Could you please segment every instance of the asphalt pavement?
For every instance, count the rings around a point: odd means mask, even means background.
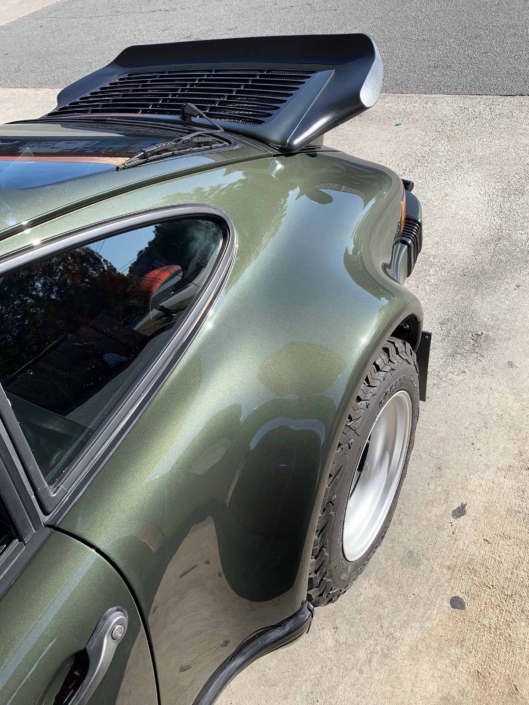
[[[411,0],[400,2],[393,0],[226,0],[196,0],[176,4],[169,0],[61,0],[0,27],[0,87],[20,87],[39,88],[62,86],[109,62],[124,48],[132,44],[272,34],[368,32],[378,41],[385,66],[385,92],[398,93],[526,95],[529,87],[529,2],[522,0]],[[22,12],[27,5],[47,4],[47,0],[1,0]]]
[[[524,360],[529,348],[529,149],[528,0],[468,2],[319,2],[282,5],[272,0],[198,3],[175,8],[160,0],[145,5],[134,0],[60,0],[30,14],[23,13],[50,0],[4,0],[0,15],[0,122],[39,115],[52,108],[57,88],[112,59],[120,49],[131,43],[285,32],[369,31],[379,43],[386,67],[385,93],[376,107],[326,136],[326,143],[363,158],[388,165],[404,177],[413,179],[425,213],[424,248],[408,284],[421,300],[433,339],[428,401],[422,405],[415,449],[394,519],[385,540],[358,581],[336,604],[317,610],[311,633],[289,648],[270,655],[252,665],[222,694],[218,705],[356,705],[522,705],[529,702],[529,369]]]

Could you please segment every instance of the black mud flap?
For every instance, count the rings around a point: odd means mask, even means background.
[[[425,402],[426,400],[428,369],[431,343],[432,334],[427,331],[422,331],[419,347],[416,352],[419,369],[419,384],[420,400]]]

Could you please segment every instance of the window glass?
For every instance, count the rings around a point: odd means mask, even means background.
[[[151,364],[176,328],[204,285],[222,246],[222,226],[215,221],[198,217],[167,221],[115,235],[26,266],[4,276],[0,281],[0,379],[25,437],[48,483],[54,483],[114,408],[125,392]]]

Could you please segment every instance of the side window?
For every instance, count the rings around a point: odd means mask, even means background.
[[[204,285],[221,251],[223,238],[223,227],[215,220],[188,217],[163,222],[117,234],[14,270],[0,279],[0,379],[23,433],[48,484],[54,484],[130,388],[149,367],[173,334]]]

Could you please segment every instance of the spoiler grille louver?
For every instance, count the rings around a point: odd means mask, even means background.
[[[105,115],[134,115],[146,122],[182,122],[181,107],[190,102],[205,113],[206,118],[193,118],[193,125],[208,127],[208,117],[225,129],[264,142],[285,153],[292,153],[315,141],[326,132],[375,104],[382,86],[382,64],[377,47],[371,38],[362,34],[323,34],[240,38],[135,46],[125,49],[109,64],[60,91],[57,108],[46,117],[80,119],[87,115],[93,120]]]
[[[111,114],[179,115],[184,103],[193,103],[211,118],[246,124],[261,125],[271,118],[316,72],[312,71],[257,69],[228,70],[220,69],[205,70],[172,70],[157,72],[130,73],[122,75],[97,89],[53,111],[50,115]]]

